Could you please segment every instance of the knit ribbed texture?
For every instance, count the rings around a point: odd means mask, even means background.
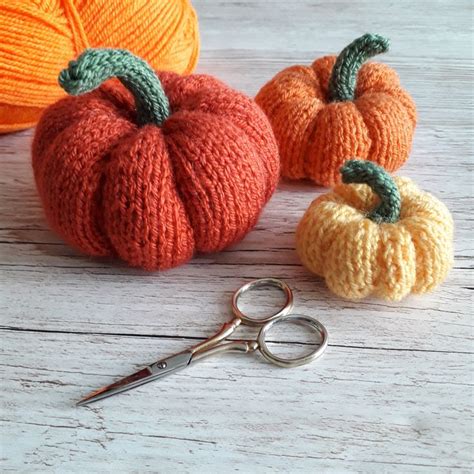
[[[64,93],[57,83],[57,72],[67,66],[69,60],[88,47],[120,47],[131,51],[147,60],[154,69],[188,73],[196,67],[199,51],[199,34],[196,14],[189,0],[126,0],[120,1],[98,0],[1,0],[0,5],[0,133],[33,126],[43,109],[59,99]]]
[[[387,52],[389,48],[389,39],[375,34],[366,34],[358,38],[345,48],[338,56],[335,64],[333,68],[329,84],[329,101],[349,101],[354,100],[355,94],[357,75],[361,66],[370,58],[378,54]]]
[[[110,81],[90,93],[64,99],[46,109],[37,127],[32,149],[34,173],[38,189],[49,224],[73,246],[86,254],[94,256],[118,256],[133,266],[154,270],[174,267],[190,259],[194,252],[216,252],[241,239],[255,224],[262,208],[275,189],[279,175],[278,151],[268,119],[252,100],[212,77],[203,75],[180,76],[170,72],[158,74],[173,113],[159,126],[150,124],[139,127],[135,105],[137,98],[118,81]]]
[[[382,39],[370,43],[367,39],[382,38],[375,35],[365,35],[343,52],[342,57],[328,56],[318,59],[310,66],[292,66],[280,72],[261,89],[256,97],[256,101],[262,108],[270,120],[279,146],[283,176],[292,179],[308,178],[321,185],[331,186],[341,182],[339,170],[346,160],[354,156],[377,163],[389,171],[397,170],[408,158],[416,122],[416,107],[410,95],[401,88],[397,73],[386,65],[377,63],[368,63],[361,65],[361,61],[379,51],[384,51],[388,40]],[[354,100],[347,100],[354,89]],[[333,85],[333,93],[329,91],[331,78]],[[338,70],[334,71],[335,64],[339,63]],[[339,96],[336,100],[332,100],[335,93]]]
[[[89,49],[80,55],[78,59],[70,62],[68,68],[61,71],[58,81],[65,91],[72,95],[80,95],[94,90],[107,80],[115,77],[119,79],[135,98],[135,104],[138,125],[143,125],[149,123],[160,125],[169,117],[170,113],[169,103],[158,77],[146,62],[126,50],[114,49]]]
[[[348,160],[341,169],[342,180],[344,184],[354,183],[367,184],[379,198],[381,202],[377,207],[368,214],[368,218],[377,223],[394,223],[398,221],[400,217],[401,198],[397,187],[391,176],[382,168],[371,162],[358,160]]]
[[[452,264],[453,256],[453,221],[448,209],[432,195],[419,190],[411,180],[404,178],[393,178],[401,199],[399,220],[393,223],[379,222],[386,219],[374,218],[374,211],[380,214],[384,204],[370,186],[376,189],[389,203],[394,191],[382,192],[384,186],[390,188],[391,183],[374,176],[372,172],[365,170],[365,179],[371,184],[340,184],[331,192],[317,198],[308,208],[298,226],[296,234],[296,250],[303,264],[312,272],[324,278],[330,290],[341,297],[354,300],[373,295],[388,300],[399,300],[411,293],[424,293],[433,289],[444,280]],[[392,205],[397,206],[395,198]]]

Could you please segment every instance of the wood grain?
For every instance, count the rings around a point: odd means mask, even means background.
[[[251,95],[280,69],[294,63],[308,63],[321,54],[334,53],[359,34],[371,30],[391,37],[393,49],[382,60],[395,68],[418,105],[419,119],[411,158],[401,171],[444,201],[453,213],[456,226],[454,267],[445,283],[432,294],[389,304],[375,299],[354,303],[338,299],[300,265],[294,251],[293,230],[307,206],[323,190],[304,183],[282,182],[256,227],[242,242],[221,254],[200,256],[186,266],[158,275],[124,267],[119,261],[89,259],[69,248],[47,228],[34,187],[29,154],[32,131],[0,136],[0,305],[2,340],[1,470],[5,472],[210,472],[234,471],[247,472],[471,472],[473,467],[472,400],[472,288],[472,184],[473,130],[472,1],[409,2],[343,1],[259,1],[195,0],[203,36],[199,71],[213,74]],[[232,355],[206,360],[177,375],[80,410],[73,405],[81,395],[160,357],[183,349],[217,329],[230,315],[229,300],[234,290],[250,279],[271,275],[285,279],[294,288],[297,312],[318,317],[330,331],[330,345],[323,359],[310,366],[288,370],[273,367],[256,356]],[[260,308],[272,308],[274,300],[266,293],[257,301]],[[289,330],[285,341],[299,341],[297,333]],[[254,331],[243,330],[239,335],[253,335]]]

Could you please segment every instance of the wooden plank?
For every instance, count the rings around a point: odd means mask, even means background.
[[[299,313],[313,315],[327,325],[333,342],[340,345],[368,347],[408,348],[422,350],[472,351],[472,318],[468,308],[471,303],[472,291],[461,287],[467,277],[467,272],[460,270],[454,272],[442,288],[430,296],[409,298],[400,303],[386,303],[382,301],[345,302],[331,295],[320,281],[314,279],[298,266],[271,265],[255,266],[220,265],[190,264],[185,271],[176,270],[164,275],[140,275],[124,272],[120,273],[108,268],[58,268],[24,267],[19,271],[3,270],[3,284],[7,292],[2,305],[6,313],[3,324],[7,327],[101,333],[207,337],[230,317],[230,299],[233,291],[250,278],[270,276],[285,278],[295,290],[296,308]],[[275,306],[270,294],[254,302],[254,307],[266,308],[269,313]]]
[[[76,472],[109,472],[110,461],[119,459],[120,472],[142,472],[145,468],[161,472],[217,472],[226,465],[231,470],[249,472],[308,472],[324,470],[378,472],[389,467],[405,472],[451,472],[454,468],[467,473],[471,459],[471,378],[466,370],[472,356],[437,352],[395,351],[330,347],[324,357],[313,365],[290,370],[271,366],[255,356],[237,354],[207,359],[175,375],[100,402],[87,408],[74,408],[74,402],[85,393],[128,373],[158,357],[184,348],[183,341],[166,339],[35,333],[26,351],[17,351],[25,342],[25,333],[4,331],[1,336],[5,346],[1,367],[4,384],[2,392],[3,425],[10,435],[4,439],[4,453],[9,455],[2,468],[15,470],[21,458],[25,472],[69,471],[70,466]]]

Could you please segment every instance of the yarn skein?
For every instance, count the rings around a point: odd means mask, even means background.
[[[298,226],[296,234],[296,250],[303,264],[312,272],[325,278],[328,288],[340,297],[355,300],[373,295],[389,300],[399,300],[411,293],[424,293],[433,289],[444,280],[452,264],[453,256],[453,220],[446,206],[430,194],[419,190],[413,182],[406,178],[393,178],[380,167],[368,161],[350,160],[340,170],[344,184],[340,184],[331,192],[317,198],[308,208]]]
[[[341,181],[339,170],[348,157],[355,156],[377,163],[390,171],[396,170],[408,159],[416,121],[416,107],[410,95],[401,88],[397,73],[386,65],[378,63],[365,63],[372,56],[388,51],[389,43],[387,38],[374,34],[365,34],[351,43],[337,56],[326,56],[315,60],[311,66],[295,65],[283,70],[260,89],[255,100],[269,117],[279,146],[283,176],[292,179],[308,179],[325,186],[333,186]]]
[[[89,47],[118,47],[126,49],[146,59],[154,69],[186,73],[192,72],[196,65],[199,53],[199,36],[197,16],[189,0],[89,0],[1,0],[0,5],[0,134],[34,126],[43,109],[64,96],[64,91],[57,85],[57,72],[66,66],[70,59]]]
[[[163,270],[185,263],[196,252],[217,252],[239,240],[255,225],[261,210],[274,191],[279,177],[278,149],[268,120],[254,101],[210,76],[202,75],[183,76],[170,72],[155,73],[146,62],[127,51],[114,49],[88,49],[59,74],[59,83],[70,95],[47,108],[37,126],[32,149],[32,161],[37,188],[49,223],[72,246],[90,256],[118,256],[130,265],[150,270]]]

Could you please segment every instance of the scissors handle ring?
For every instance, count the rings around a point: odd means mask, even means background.
[[[252,326],[261,326],[266,324],[290,313],[293,307],[293,293],[289,286],[282,280],[270,277],[253,280],[243,286],[234,293],[232,300],[232,307],[234,315],[241,320],[244,324]],[[277,312],[265,318],[253,317],[247,315],[240,310],[238,303],[241,296],[247,292],[260,287],[274,287],[283,291],[286,297],[286,301],[283,307]]]
[[[328,344],[328,334],[326,328],[317,320],[309,316],[293,314],[282,316],[269,322],[263,326],[259,333],[257,341],[259,346],[259,350],[265,359],[272,363],[282,367],[295,367],[307,364],[313,361],[322,355]],[[284,323],[285,322],[297,322],[312,329],[321,336],[321,340],[320,345],[315,347],[310,353],[299,357],[291,358],[284,358],[274,355],[269,349],[266,343],[266,337],[270,329],[276,324]]]

